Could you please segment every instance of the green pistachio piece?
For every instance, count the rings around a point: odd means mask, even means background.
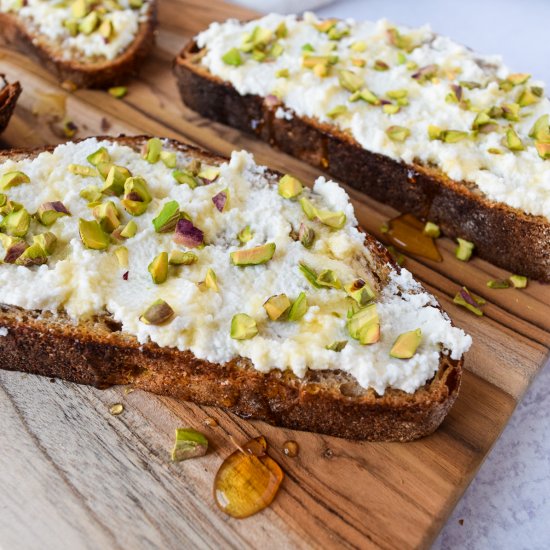
[[[166,252],[162,252],[156,256],[148,266],[148,270],[152,277],[153,283],[158,284],[162,284],[167,280],[168,276],[168,255]]]
[[[486,302],[481,298],[472,294],[466,287],[462,287],[457,293],[452,301],[456,304],[464,307],[473,313],[478,316],[483,316],[483,312],[481,310],[478,306],[482,305]]]
[[[93,208],[92,213],[104,231],[108,233],[111,233],[120,226],[119,212],[114,202],[108,201]]]
[[[31,218],[28,212],[23,208],[16,211],[13,211],[5,216],[0,224],[0,227],[9,235],[17,237],[24,237],[28,231]]]
[[[92,10],[79,24],[79,32],[85,35],[89,35],[96,30],[100,20],[97,12]]]
[[[257,325],[254,319],[248,315],[243,313],[239,313],[234,315],[231,322],[230,336],[234,339],[239,340],[243,340],[252,338],[258,334],[258,330]]]
[[[128,267],[128,260],[129,252],[126,246],[121,246],[114,251],[115,255],[117,258],[120,268],[124,268]]]
[[[108,93],[113,97],[117,99],[121,99],[125,97],[126,96],[128,92],[128,88],[125,86],[116,86],[108,89]]]
[[[70,35],[70,36],[75,37],[78,35],[79,31],[79,23],[77,19],[68,19],[63,22],[63,27],[67,30]]]
[[[140,9],[143,5],[143,0],[129,0],[129,4],[132,9]]]
[[[220,171],[219,167],[215,166],[204,166],[203,164],[197,174],[199,178],[212,182],[216,180],[220,176]]]
[[[540,142],[550,142],[550,114],[545,114],[538,118],[531,129],[528,136]]]
[[[293,199],[297,197],[301,194],[303,190],[303,186],[300,180],[287,174],[280,178],[278,185],[278,190],[279,194],[284,198],[289,199]]]
[[[408,359],[414,356],[421,342],[422,334],[421,329],[412,330],[399,335],[395,341],[390,351],[390,356],[394,358],[403,359]]]
[[[380,326],[376,304],[372,303],[361,309],[353,313],[349,318],[347,322],[348,331],[351,337],[358,340],[363,345],[368,345],[376,343],[379,339],[380,335],[379,324]]]
[[[302,197],[299,202],[305,215],[306,215],[309,220],[314,220],[317,216],[317,210],[313,204],[308,198]]]
[[[437,239],[438,238],[439,238],[441,233],[440,228],[438,225],[432,222],[428,221],[425,225],[423,231],[423,233],[429,237]]]
[[[147,141],[144,147],[142,157],[144,159],[148,162],[152,164],[157,163],[160,157],[162,150],[162,141],[158,138],[152,138]]]
[[[166,203],[165,203],[158,215],[152,220],[153,225],[157,233],[163,233],[170,232],[174,230],[178,221],[181,218],[179,205],[177,201],[171,201]]]
[[[520,107],[525,107],[536,103],[540,101],[540,96],[533,92],[533,88],[526,88],[518,97],[517,102]]]
[[[294,302],[292,304],[288,313],[288,321],[297,321],[301,319],[306,313],[308,309],[307,298],[305,292],[301,292]]]
[[[27,175],[20,171],[11,171],[4,174],[0,177],[0,190],[4,191],[10,188],[26,183],[30,183],[30,179]]]
[[[199,258],[197,255],[191,252],[185,252],[178,250],[172,250],[169,255],[168,260],[168,264],[177,266],[182,265],[191,265],[197,262]]]
[[[349,109],[344,105],[337,105],[332,109],[327,112],[327,117],[334,119],[349,112]]]
[[[111,195],[120,196],[124,191],[124,185],[127,179],[131,178],[131,172],[124,167],[112,165],[105,180],[105,183],[101,190],[101,192],[107,195]]]
[[[275,243],[268,243],[248,249],[238,250],[230,253],[230,256],[232,264],[238,266],[247,266],[263,264],[272,259],[276,249]]]
[[[386,135],[393,141],[399,142],[403,142],[411,135],[410,129],[400,126],[394,125],[386,128]]]
[[[333,27],[328,31],[327,35],[330,40],[334,40],[336,41],[341,40],[344,36],[348,36],[350,34],[350,30],[347,28],[339,28]]]
[[[521,151],[525,150],[525,146],[520,138],[513,128],[509,128],[506,132],[505,137],[503,143],[506,147],[512,151]]]
[[[334,212],[326,210],[316,210],[316,216],[320,222],[329,227],[336,229],[341,229],[345,224],[347,219],[345,213],[340,211]]]
[[[346,340],[342,341],[336,341],[329,345],[325,346],[325,349],[337,352],[341,352],[346,346],[348,342],[349,341]]]
[[[240,231],[237,235],[237,237],[241,244],[244,244],[250,241],[253,237],[253,233],[251,230],[249,225],[248,224],[245,228]]]
[[[95,177],[99,176],[98,171],[92,167],[81,165],[71,164],[67,167],[69,172],[84,177]]]
[[[122,238],[129,238],[134,237],[137,231],[137,225],[135,221],[134,220],[130,220],[123,229],[119,233]]]
[[[209,268],[207,271],[204,282],[205,286],[210,289],[216,291],[214,292],[219,292],[219,286],[217,282],[217,278],[216,274],[213,269]]]
[[[27,247],[18,257],[15,261],[15,264],[24,266],[29,267],[33,265],[41,265],[47,263],[48,254],[45,251],[39,244],[36,243],[32,245]]]
[[[365,41],[356,41],[350,45],[350,49],[355,52],[361,53],[366,51],[367,47],[367,45]]]
[[[440,139],[446,143],[456,143],[465,139],[469,136],[468,132],[453,130],[445,130],[442,134]]]
[[[148,190],[146,181],[140,177],[130,177],[125,180],[124,187],[124,199],[145,203],[151,203],[152,197]]]
[[[347,70],[340,70],[338,74],[339,82],[340,86],[351,92],[356,92],[361,89],[365,81],[357,74]]]
[[[113,23],[109,20],[103,20],[100,25],[97,31],[107,42],[113,37],[115,33]]]
[[[457,237],[458,246],[455,250],[455,254],[456,258],[460,260],[465,262],[469,261],[472,255],[475,245],[471,242]]]
[[[288,33],[288,29],[285,23],[286,22],[281,22],[277,27],[275,31],[275,35],[279,38],[283,38],[287,37]]]
[[[381,71],[386,71],[390,68],[388,64],[381,60],[376,60],[373,66],[374,70]]]
[[[391,104],[384,104],[382,107],[384,113],[389,114],[395,114],[399,112],[400,111],[400,107],[399,105]]]
[[[177,462],[206,455],[208,447],[208,439],[200,432],[191,428],[177,428],[176,431],[175,444],[171,456],[173,462]]]
[[[97,221],[88,221],[83,219],[79,219],[79,231],[82,242],[86,248],[97,250],[103,250],[109,247],[110,241],[109,236],[101,227]]]
[[[160,155],[160,159],[167,168],[172,169],[176,167],[177,161],[177,156],[175,152],[171,151],[161,151]]]
[[[302,261],[299,265],[299,269],[300,271],[308,281],[314,288],[322,288],[317,281],[318,276],[316,272],[310,267],[305,264]]]
[[[26,249],[29,245],[21,238],[8,236],[0,232],[0,241],[5,250],[5,254],[3,262],[12,264],[16,262],[19,257]]]
[[[365,67],[366,65],[366,61],[365,59],[357,58],[351,58],[351,61],[352,65],[359,67]]]
[[[408,93],[409,93],[407,89],[397,89],[395,90],[391,90],[387,92],[386,91],[386,96],[391,99],[402,99],[408,97]]]
[[[98,172],[100,176],[103,180],[106,180],[113,165],[111,162],[99,162],[96,167]]]
[[[502,104],[501,108],[502,108],[504,118],[510,121],[520,121],[520,105],[516,103],[508,103],[506,104]]]
[[[437,126],[433,125],[429,125],[428,128],[428,136],[430,140],[437,140],[441,139],[442,135],[443,135],[444,131],[443,129]]]
[[[243,61],[240,53],[237,48],[232,48],[222,56],[222,59],[225,64],[237,67],[243,64]]]
[[[530,74],[524,73],[515,73],[508,75],[509,76],[505,79],[509,82],[514,86],[518,85],[523,84],[528,81],[531,76]]]
[[[304,247],[308,249],[312,246],[315,239],[315,231],[311,228],[307,227],[304,223],[301,223],[298,234],[298,239]]]
[[[323,270],[318,274],[316,281],[319,286],[324,287],[329,287],[333,288],[338,289],[342,288],[342,285],[340,281],[332,270]]]
[[[87,157],[87,161],[92,165],[96,167],[101,163],[111,163],[111,158],[106,148],[102,147]]]
[[[535,147],[540,158],[544,160],[549,160],[550,158],[550,142],[535,142]]]
[[[85,17],[90,11],[90,5],[88,0],[76,0],[71,3],[71,10],[73,17],[80,19]]]
[[[40,205],[36,213],[36,216],[38,220],[42,225],[49,226],[53,224],[58,218],[63,216],[70,215],[68,211],[63,204],[59,201],[55,201],[53,202],[47,202]]]
[[[360,99],[372,105],[380,105],[381,101],[374,93],[367,88],[363,88],[350,96],[349,101],[353,102]]]
[[[338,20],[333,18],[334,19],[327,19],[313,24],[314,27],[319,31],[323,33],[327,33],[338,24]]]
[[[527,277],[523,276],[515,275],[511,275],[509,278],[510,283],[512,284],[514,288],[522,289],[527,287],[528,281]]]
[[[395,47],[406,51],[409,53],[416,47],[413,42],[412,37],[408,35],[404,35],[400,34],[396,28],[391,28],[386,31],[389,43]]]
[[[162,325],[170,321],[174,315],[174,311],[168,303],[161,299],[158,299],[146,309],[144,313],[140,316],[139,320],[144,323],[150,325]]]
[[[57,245],[57,237],[53,233],[48,231],[44,233],[39,234],[32,237],[33,244],[41,247],[44,252],[48,255],[50,255],[54,252]]]
[[[487,287],[493,289],[506,289],[510,287],[511,286],[509,281],[507,280],[488,280],[486,284]]]
[[[288,69],[281,69],[276,71],[275,76],[278,78],[288,78],[290,74]]]
[[[187,184],[192,189],[196,188],[199,183],[194,175],[188,171],[184,170],[175,170],[172,175],[178,184]]]
[[[496,130],[498,126],[495,120],[491,118],[487,112],[482,111],[477,114],[472,124],[472,129],[481,131],[487,133],[485,129],[489,125],[491,131]]]
[[[272,320],[276,320],[280,318],[288,311],[291,306],[291,303],[287,295],[283,293],[284,294],[274,295],[267,299],[263,306],[268,316]]]
[[[14,212],[22,209],[23,205],[14,201],[9,200],[4,194],[5,199],[3,202],[2,206],[0,208],[0,214],[4,215],[4,216],[12,212]]]
[[[367,282],[362,279],[357,279],[352,282],[344,287],[344,289],[349,296],[361,307],[366,306],[369,302],[375,298],[375,293]]]
[[[301,49],[305,52],[311,52],[315,51],[314,47],[309,43],[307,43],[303,45]]]

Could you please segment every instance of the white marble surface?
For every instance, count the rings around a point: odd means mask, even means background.
[[[509,424],[460,502],[432,548],[439,550],[446,549],[518,549],[541,550],[550,548],[550,390],[550,363],[533,383]],[[413,26],[430,23],[435,31],[448,35],[482,53],[500,53],[508,65],[515,71],[528,72],[550,84],[550,47],[548,39],[548,28],[550,21],[550,0],[415,0],[341,0],[317,11],[321,16],[352,17],[359,19],[376,19],[384,17],[397,22]],[[295,9],[299,9],[300,0],[296,0]]]

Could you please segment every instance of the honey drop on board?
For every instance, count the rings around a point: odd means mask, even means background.
[[[299,446],[297,442],[292,440],[290,440],[285,442],[283,446],[283,450],[286,456],[293,458],[297,456],[299,452]]]
[[[419,256],[438,262],[442,261],[442,258],[433,239],[423,233],[424,223],[411,214],[404,214],[393,219],[388,222],[388,230],[383,237],[397,248],[412,255]]]
[[[279,465],[266,454],[267,443],[264,437],[260,436],[249,441],[225,459],[217,472],[214,482],[214,498],[217,505],[224,513],[236,518],[246,518],[262,510],[271,504],[277,493],[284,476],[283,472]]]

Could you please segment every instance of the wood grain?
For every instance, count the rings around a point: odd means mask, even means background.
[[[432,436],[410,444],[368,444],[275,428],[259,422],[248,422],[224,412],[122,388],[101,391],[17,373],[0,372],[0,413],[3,425],[0,434],[0,548],[258,548],[416,548],[428,547],[505,425],[517,403],[544,362],[550,345],[549,288],[532,282],[525,291],[487,289],[486,280],[505,277],[505,272],[477,258],[465,265],[454,258],[452,241],[441,239],[442,263],[408,258],[407,267],[435,294],[454,321],[474,336],[459,399],[441,428]],[[147,133],[185,140],[226,155],[233,149],[245,148],[254,152],[258,161],[312,182],[318,171],[236,131],[200,118],[181,104],[171,72],[171,61],[187,39],[215,19],[251,17],[252,13],[219,1],[163,0],[160,5],[160,28],[157,48],[122,102],[103,92],[86,90],[67,95],[50,75],[21,55],[0,46],[0,68],[11,80],[20,79],[24,89],[15,116],[2,138],[5,146],[37,146],[61,141],[44,121],[31,113],[42,93],[66,94],[68,115],[79,127],[78,135]],[[267,436],[272,457],[279,461],[287,475],[273,507],[248,520],[232,520],[216,510],[211,493],[214,474],[222,459],[233,451],[229,436],[241,441],[261,433]],[[212,443],[212,451],[203,459],[173,465],[168,458],[175,427],[187,425],[204,429]],[[396,212],[350,189],[360,223],[380,238],[380,224]],[[462,284],[488,300],[484,317],[477,318],[452,303],[452,298]],[[290,460],[281,450],[287,439],[299,441],[300,456]],[[109,404],[123,402],[125,413],[115,418],[108,413]],[[220,421],[217,428],[202,427],[208,415]]]

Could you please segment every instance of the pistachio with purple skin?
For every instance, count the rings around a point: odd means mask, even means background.
[[[7,239],[10,239],[10,242],[4,242],[3,244],[6,249],[6,253],[3,261],[6,263],[14,263],[28,247],[29,245],[23,240],[11,237],[7,237]]]
[[[415,73],[412,76],[412,78],[422,83],[432,79],[432,78],[436,76],[439,67],[435,64],[431,64],[421,68]]]
[[[183,218],[178,221],[174,237],[174,242],[189,248],[196,248],[202,246],[204,243],[204,233],[199,228],[195,227],[191,221]]]
[[[212,197],[212,201],[219,212],[224,212],[228,204],[228,190],[223,190],[225,191],[221,191]]]
[[[70,216],[70,212],[69,212],[61,201],[45,202],[38,209],[36,215],[41,224],[48,226],[52,225],[59,217],[66,215]]]

